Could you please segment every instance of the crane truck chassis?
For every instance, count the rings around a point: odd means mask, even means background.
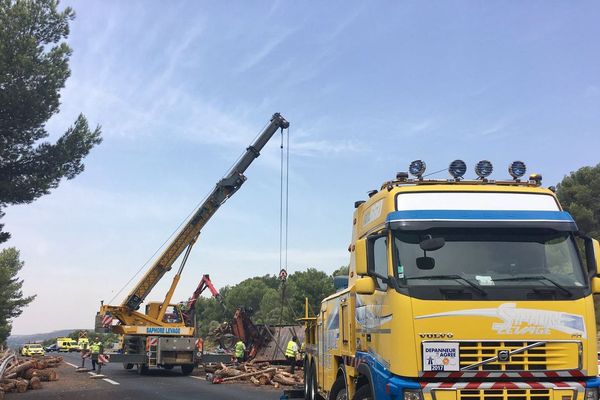
[[[199,348],[200,342],[196,336],[195,326],[184,314],[179,306],[171,303],[172,298],[191,250],[198,238],[202,229],[216,212],[242,185],[247,180],[243,173],[259,155],[261,150],[276,132],[289,127],[289,123],[280,113],[275,113],[269,123],[206,198],[187,222],[178,232],[142,278],[131,291],[121,304],[117,306],[101,304],[100,310],[96,313],[95,326],[96,332],[103,333],[113,332],[121,335],[123,343],[121,353],[106,354],[109,361],[122,363],[126,369],[132,369],[135,365],[140,374],[145,374],[151,366],[169,369],[179,365],[184,376],[192,372]],[[147,302],[144,313],[137,311],[153,288],[181,256],[181,262],[163,302]]]
[[[450,164],[451,180],[424,180],[425,163],[419,160],[410,165],[411,179],[407,173],[399,173],[395,179],[370,192],[368,200],[355,202],[347,287],[323,300],[317,317],[306,316],[305,388],[304,399],[497,400],[598,400],[598,379],[596,327],[592,295],[600,292],[600,279],[597,275],[600,251],[597,241],[580,233],[572,217],[562,209],[553,190],[541,188],[541,175],[534,174],[524,180],[525,163],[515,161],[508,169],[513,179],[498,181],[488,179],[492,166],[488,160],[476,165],[477,180],[463,180],[467,165],[459,159]],[[585,254],[579,254],[577,241],[584,242]]]

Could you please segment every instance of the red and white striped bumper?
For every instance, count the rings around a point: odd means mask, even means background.
[[[585,383],[581,381],[571,381],[537,382],[510,381],[508,382],[421,382],[421,385],[423,392],[429,392],[435,390],[475,390],[488,389],[492,390],[513,389],[572,389],[577,391],[581,391],[585,390]]]

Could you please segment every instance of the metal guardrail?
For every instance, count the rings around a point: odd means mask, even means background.
[[[11,352],[3,361],[0,365],[0,378],[4,376],[4,373],[6,368],[9,364],[10,361],[16,361],[16,356],[14,352]]]

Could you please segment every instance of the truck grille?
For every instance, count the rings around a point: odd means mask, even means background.
[[[459,349],[461,370],[466,371],[551,371],[575,369],[580,368],[580,354],[578,342],[543,342],[491,341],[489,342],[461,342]],[[501,361],[497,359],[500,351],[507,351],[511,353],[508,361]],[[511,400],[521,400],[516,398]]]
[[[459,390],[458,400],[550,400],[551,396],[550,390],[524,389],[502,389],[498,390],[486,389],[480,390]],[[567,400],[572,400],[572,395],[571,397]]]

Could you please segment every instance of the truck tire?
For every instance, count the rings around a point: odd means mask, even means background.
[[[129,363],[123,363],[123,365],[124,369],[129,370],[133,369],[134,365],[135,364]]]
[[[356,392],[353,398],[353,400],[373,400],[373,397],[370,389],[370,385],[369,384],[365,384],[359,388]]]
[[[231,334],[225,334],[220,338],[219,343],[221,347],[222,348],[226,350],[232,350],[235,344],[235,343],[240,339],[235,336]]]
[[[339,376],[333,384],[329,398],[332,400],[347,400],[347,391],[346,384],[345,380],[343,376]]]
[[[313,400],[311,390],[312,380],[312,376],[311,372],[310,363],[308,360],[305,360],[304,369],[304,399],[307,400]]]
[[[181,371],[183,375],[188,375],[193,371],[194,367],[194,365],[192,364],[183,364],[185,365],[181,365]]]
[[[137,373],[140,375],[147,375],[149,370],[148,366],[147,366],[144,364],[137,364]]]
[[[312,400],[323,400],[322,396],[318,393],[318,385],[316,373],[316,368],[314,364],[311,367],[310,374],[309,399]]]

